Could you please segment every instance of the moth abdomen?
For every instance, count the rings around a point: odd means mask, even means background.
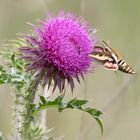
[[[118,65],[123,65],[125,63],[124,60],[122,60],[122,59],[118,61]]]
[[[118,63],[118,67],[119,65],[118,69],[123,72],[130,74],[135,74],[135,71],[123,60],[119,60]]]

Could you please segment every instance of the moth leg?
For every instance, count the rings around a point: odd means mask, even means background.
[[[118,65],[114,63],[113,63],[110,61],[104,63],[104,67],[108,70],[110,70],[114,71],[118,70]]]

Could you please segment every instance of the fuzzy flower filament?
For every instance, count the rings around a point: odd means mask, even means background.
[[[57,86],[61,92],[63,92],[65,88],[65,84],[67,80],[73,92],[74,85],[74,81],[75,77],[80,83],[80,81],[79,77],[84,75],[86,73],[91,69],[91,63],[92,61],[89,55],[92,52],[93,48],[97,41],[94,36],[91,39],[89,36],[88,28],[86,24],[81,22],[76,17],[71,14],[67,14],[61,13],[55,17],[49,17],[47,21],[42,21],[41,23],[41,27],[36,27],[38,26],[33,25],[33,27],[35,34],[33,35],[25,35],[26,43],[28,45],[20,48],[21,53],[21,57],[27,61],[28,63],[27,70],[35,72],[37,72],[39,76],[43,72],[43,77],[44,84],[49,84],[49,86],[52,81],[54,81],[53,89],[53,93],[55,90]]]

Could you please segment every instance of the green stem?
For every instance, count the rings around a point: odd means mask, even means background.
[[[32,115],[32,111],[31,104],[35,103],[34,102],[35,96],[39,83],[40,80],[34,80],[29,89],[28,90],[27,95],[26,95],[24,100],[25,102],[25,109],[23,117],[24,115],[23,124],[22,134],[23,140],[28,140],[30,139],[30,135],[31,123],[33,122],[34,118]]]
[[[13,126],[14,126],[13,132],[13,136],[14,140],[22,140],[21,135],[22,122],[23,116],[21,114],[23,110],[23,97],[24,99],[23,94],[20,94],[22,93],[18,91],[17,93],[16,91],[15,98],[15,109],[14,118],[14,122]]]

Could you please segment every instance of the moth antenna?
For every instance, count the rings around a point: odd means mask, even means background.
[[[103,40],[99,42],[102,43],[100,44],[104,47],[106,44]]]
[[[101,43],[104,47],[105,46],[109,47],[109,43],[108,42],[106,43],[103,39]],[[108,39],[108,41],[109,41],[109,40]],[[104,44],[105,44],[105,45],[104,46]]]

